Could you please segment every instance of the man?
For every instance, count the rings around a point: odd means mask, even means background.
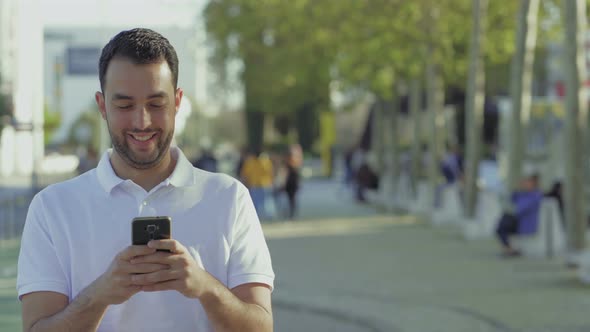
[[[527,176],[520,182],[520,188],[511,194],[512,211],[505,212],[500,219],[497,226],[496,234],[501,243],[502,249],[502,255],[506,257],[520,256],[520,251],[512,247],[509,240],[509,237],[516,234],[521,235],[526,235],[535,233],[537,229],[539,217],[540,206],[543,198],[543,194],[539,188],[539,175],[535,173]]]
[[[272,331],[271,292],[274,278],[269,253],[247,188],[228,176],[205,172],[194,168],[178,148],[170,146],[174,131],[175,119],[183,93],[177,86],[178,62],[174,49],[164,37],[146,28],[120,32],[103,49],[99,64],[101,89],[95,96],[101,115],[107,123],[114,148],[104,154],[97,168],[69,181],[51,186],[36,195],[30,207],[23,235],[19,259],[17,289],[21,300],[24,331]],[[130,246],[132,217],[166,215],[172,218],[172,240],[152,240],[147,246]]]

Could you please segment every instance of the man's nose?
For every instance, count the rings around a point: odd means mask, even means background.
[[[140,106],[138,110],[136,112],[134,127],[138,128],[139,129],[145,129],[150,127],[151,125],[151,116],[149,110],[145,107]]]

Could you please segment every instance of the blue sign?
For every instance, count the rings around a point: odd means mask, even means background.
[[[100,48],[90,47],[71,47],[67,49],[67,75],[90,75],[94,76],[98,75],[98,64],[101,52]]]

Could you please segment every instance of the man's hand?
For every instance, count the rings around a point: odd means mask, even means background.
[[[105,305],[118,304],[125,302],[132,296],[141,290],[142,286],[133,282],[133,277],[138,274],[150,274],[170,268],[166,265],[155,263],[147,263],[133,264],[129,261],[148,255],[153,255],[157,250],[144,245],[137,245],[128,247],[119,253],[113,260],[107,271],[98,278],[89,287],[92,295],[98,302]]]
[[[175,290],[189,298],[200,298],[209,282],[212,277],[198,265],[194,258],[189,253],[187,249],[177,241],[172,239],[164,240],[153,240],[148,243],[148,247],[154,250],[167,250],[170,252],[165,252],[159,251],[152,254],[136,257],[130,261],[132,265],[151,265],[168,266],[169,269],[156,271],[139,275],[132,276],[132,284],[141,286],[142,291],[150,292],[168,290]]]

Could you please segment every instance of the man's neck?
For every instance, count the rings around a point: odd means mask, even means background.
[[[110,157],[110,161],[114,171],[117,176],[125,180],[131,180],[148,192],[171,175],[176,165],[176,160],[172,156],[170,149],[166,152],[165,157],[155,166],[148,169],[139,169],[129,166],[114,149]]]

